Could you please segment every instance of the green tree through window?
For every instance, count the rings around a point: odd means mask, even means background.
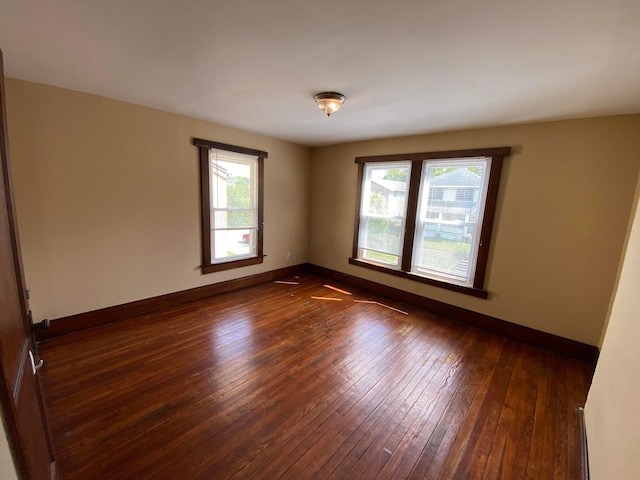
[[[235,209],[247,209],[250,205],[250,192],[249,179],[245,177],[231,177],[227,179],[227,194],[228,208]],[[243,227],[250,224],[251,211],[247,210],[231,211],[228,214],[228,227]]]

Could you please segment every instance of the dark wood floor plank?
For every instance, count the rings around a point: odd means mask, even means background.
[[[379,382],[358,401],[349,406],[349,411],[341,415],[340,421],[336,422],[324,431],[322,444],[324,448],[318,453],[318,443],[313,448],[306,452],[288,472],[289,476],[299,477],[309,466],[316,472],[313,478],[327,478],[344,459],[351,454],[360,455],[353,451],[361,435],[367,432],[376,421],[386,414],[389,408],[404,389],[411,385],[412,376],[411,370],[395,369],[387,372],[381,377]],[[399,360],[400,366],[418,364],[425,353],[422,349],[414,348],[416,355],[405,353]]]
[[[227,430],[241,430],[246,431],[248,427],[252,422],[253,412],[243,410],[243,415],[239,418],[225,418],[228,425],[224,428]],[[217,448],[216,451],[206,456],[207,462],[215,465],[220,458],[230,449],[239,447],[232,442],[227,441],[225,444]],[[204,423],[190,429],[190,440],[186,441],[186,445],[189,445],[189,442],[195,443],[194,448],[198,447],[201,441],[200,437],[193,435],[197,432],[211,430],[211,428],[206,426],[214,421],[215,417],[206,421],[205,419]],[[258,389],[258,394],[252,396],[268,398],[273,401],[274,397],[269,391],[261,392]],[[190,468],[197,473],[199,463],[195,464],[191,463]],[[372,342],[366,340],[368,345],[373,348]],[[301,392],[292,392],[299,396]],[[226,438],[223,431],[221,438]],[[307,358],[314,359],[313,354]],[[295,376],[296,372],[294,371],[291,373]],[[264,379],[269,379],[267,374]],[[366,332],[368,336],[372,332]],[[296,395],[290,398],[297,398]],[[260,421],[264,421],[264,416]],[[257,385],[253,388],[258,388]],[[167,473],[165,468],[164,473]],[[256,403],[255,401],[249,403]]]
[[[490,344],[483,358],[482,362],[478,367],[478,375],[470,378],[467,391],[462,398],[460,403],[454,410],[452,423],[447,430],[442,440],[438,446],[426,474],[426,478],[452,478],[455,470],[460,462],[465,452],[467,442],[477,424],[483,420],[479,415],[489,393],[490,383],[503,351],[506,339],[498,337],[491,337],[487,339]]]
[[[367,370],[369,371],[363,371],[363,379],[366,379],[366,377],[371,377],[372,373],[371,370]],[[327,420],[325,420],[321,425],[321,429],[327,425]],[[326,418],[326,415],[320,417],[316,417],[316,422],[317,422],[321,421],[318,419],[322,418]],[[305,430],[301,431],[298,437],[304,435],[304,431]],[[290,458],[294,458],[292,457],[296,454],[289,454],[288,457]],[[386,361],[391,357],[387,356],[386,356],[384,360]],[[334,413],[338,413],[340,409],[340,407],[334,411],[336,412]],[[342,399],[348,398],[347,396],[343,396]],[[305,407],[304,411],[308,411],[307,407],[306,409]],[[340,417],[345,418],[345,414]],[[330,410],[327,410],[327,413],[330,413]],[[328,418],[332,418],[331,416]]]
[[[479,439],[475,454],[482,456],[483,462],[471,463],[467,476],[471,478],[498,478],[503,463],[508,431],[513,421],[514,399],[520,391],[522,387],[518,373],[523,361],[522,356],[519,352],[514,361],[514,366],[503,402],[501,406],[495,405],[492,410],[493,418],[486,422]]]
[[[556,355],[553,362],[552,367],[554,374],[549,376],[554,378],[556,385],[556,409],[555,414],[556,432],[554,444],[552,448],[554,453],[553,459],[554,463],[551,478],[557,478],[564,474],[567,470],[567,423],[568,421],[566,405],[567,401],[567,380],[562,356]]]
[[[463,383],[458,389],[444,414],[436,426],[421,453],[420,458],[410,475],[417,479],[422,473],[425,478],[438,478],[446,460],[459,453],[459,447],[468,435],[465,425],[469,423],[469,413],[475,398],[481,398],[486,390],[489,378],[487,372],[493,369],[499,355],[503,339],[496,337],[485,338],[483,334],[478,340],[483,345],[483,351],[481,356],[467,363],[465,367],[466,373]]]
[[[486,440],[494,435],[498,420],[512,376],[516,358],[518,353],[514,344],[507,342],[501,352],[497,366],[494,370],[485,395],[477,413],[477,418],[466,440],[464,451],[459,459],[455,470],[446,471],[445,475],[449,475],[453,478],[480,478],[488,460]]]
[[[344,385],[340,385],[336,388],[327,390],[324,375],[317,375],[311,381],[307,381],[303,386],[293,386],[286,394],[297,401],[290,405],[290,414],[283,424],[282,419],[277,419],[278,425],[265,424],[258,429],[248,431],[264,439],[258,448],[236,448],[223,459],[224,464],[231,470],[238,469],[238,473],[259,462],[262,454],[271,455],[274,449],[281,445],[285,439],[289,439],[301,430],[305,424],[309,424],[311,419],[318,419],[318,414],[324,406],[342,395],[346,389]],[[325,387],[324,396],[307,399],[303,396],[304,401],[299,401],[300,394],[305,392],[304,386],[310,387],[315,392]],[[354,362],[348,365],[352,375],[357,372],[360,376],[365,376],[364,362],[358,363]],[[277,436],[272,434],[279,430],[275,427],[285,428],[288,434]],[[323,365],[318,365],[323,374],[332,371]],[[331,362],[335,368],[335,358]]]
[[[378,433],[373,430],[367,433],[359,445],[359,450],[365,453],[357,459],[352,471],[348,473],[348,478],[358,478],[359,472],[366,468],[370,472],[364,474],[364,478],[373,478],[384,464],[394,453],[401,438],[417,418],[420,409],[439,379],[441,374],[452,368],[452,363],[455,363],[449,349],[453,342],[442,337],[438,342],[434,339],[439,336],[433,329],[431,339],[433,346],[428,357],[420,365],[420,371],[417,376],[419,380],[409,393],[403,394],[396,407],[391,409],[394,414],[387,417],[377,429]],[[348,464],[353,462],[353,458],[340,467],[342,468],[334,473],[336,477],[341,471],[349,468]]]
[[[56,338],[42,344],[44,394],[49,410],[60,476],[63,480],[106,479],[301,479],[510,478],[574,478],[579,424],[574,407],[584,404],[591,372],[589,365],[359,290],[337,283],[330,285],[352,292],[352,296],[324,287],[328,280],[307,273],[298,279],[299,285],[266,284]],[[354,303],[353,298],[376,300],[409,312],[407,316],[376,304]],[[314,300],[313,296],[334,298],[342,301]]]
[[[546,390],[546,402],[545,406],[546,420],[540,424],[543,433],[542,444],[542,454],[539,459],[540,471],[539,479],[543,479],[553,477],[554,473],[554,469],[555,455],[548,455],[544,453],[550,451],[555,452],[556,440],[556,435],[558,434],[557,417],[556,412],[559,410],[558,403],[557,378],[551,374],[550,369],[553,368],[553,360],[551,357],[545,364],[545,370],[544,374]]]
[[[415,377],[420,379],[411,388],[399,393],[400,397],[394,406],[390,407],[383,417],[379,418],[369,431],[365,432],[364,436],[354,438],[359,441],[353,450],[354,454],[344,459],[329,478],[373,478],[386,462],[394,453],[396,445],[393,439],[394,433],[397,438],[396,426],[405,425],[409,426],[415,418],[421,399],[426,397],[432,379],[438,377],[448,370],[448,379],[453,376],[453,371],[460,369],[461,364],[467,364],[462,359],[450,354],[445,356],[440,353],[442,360],[439,366],[432,362],[429,366],[425,361]],[[444,350],[441,344],[434,342],[433,347],[430,351],[430,357]],[[462,329],[460,338],[466,337],[465,342],[471,342],[473,336],[462,334],[467,331]],[[452,343],[447,347],[453,347]]]
[[[378,416],[369,416],[365,422],[361,423],[343,444],[345,450],[351,448],[351,451],[342,456],[336,454],[318,471],[317,478],[353,478],[354,473],[350,472],[355,465],[369,451],[375,456],[384,458],[389,456],[390,448],[377,445],[369,450],[374,439],[378,437],[384,438],[384,428],[398,410],[405,420],[406,418],[403,411],[397,408],[403,404],[414,401],[411,407],[417,406],[419,398],[415,398],[413,394],[421,384],[426,386],[430,385],[430,378],[445,378],[447,384],[454,384],[455,372],[461,368],[462,360],[453,355],[444,355],[432,349],[428,353],[427,361],[420,366],[420,359],[406,365],[414,370],[412,378],[418,378],[419,382],[412,382],[407,385],[407,389],[396,388],[391,390],[394,395],[385,406],[384,411]],[[462,335],[456,340],[469,342],[469,337]],[[448,347],[456,350],[457,345],[452,342]],[[439,364],[435,361],[439,357]]]
[[[472,343],[464,344],[464,358],[463,367],[459,370],[456,381],[448,381],[443,395],[434,402],[430,408],[430,414],[420,416],[426,419],[422,424],[420,432],[412,443],[412,448],[419,456],[415,464],[410,469],[412,461],[402,462],[394,474],[394,478],[411,478],[416,479],[425,478],[428,470],[438,449],[443,443],[446,433],[449,429],[456,413],[470,386],[474,384],[472,379],[477,373],[477,365],[485,356],[490,343],[478,338]],[[472,339],[475,335],[468,335]]]
[[[305,412],[310,413],[298,422],[280,438],[286,440],[273,448],[279,449],[277,454],[291,463],[296,456],[291,452],[309,435],[309,429],[314,430],[318,425],[322,425],[349,396],[352,392],[366,387],[362,386],[371,381],[367,377],[372,368],[381,360],[390,354],[393,350],[393,345],[386,345],[385,350],[372,345],[376,353],[366,357],[359,358],[358,371],[355,364],[352,371],[354,375],[350,383],[346,383],[339,395],[334,395],[321,402],[315,402],[317,407],[312,410],[305,408]],[[289,467],[285,465],[275,465],[272,461],[268,468],[261,472],[266,475],[275,475],[274,468],[285,469]],[[253,459],[253,463],[262,462],[264,458]],[[273,450],[266,452],[262,457],[273,454]]]
[[[527,390],[528,383],[530,379],[524,367],[524,363],[530,358],[526,351],[521,353],[516,363],[499,422],[498,428],[492,443],[489,459],[483,474],[483,479],[501,478],[506,479],[515,477],[514,468],[516,461],[516,451],[521,433],[528,420],[521,413],[526,412],[525,407],[528,400],[524,394]]]
[[[264,478],[278,478],[284,474],[293,479],[293,471],[297,471],[301,466],[294,467],[304,455],[311,451],[323,449],[326,444],[333,441],[334,435],[338,433],[337,428],[342,425],[348,425],[347,419],[358,418],[359,411],[352,406],[365,404],[379,392],[384,389],[385,385],[380,383],[378,376],[375,373],[381,363],[381,361],[370,367],[368,374],[355,384],[340,398],[326,409],[320,420],[308,425],[300,434],[295,448],[289,451],[279,464],[274,465],[275,469],[271,468],[264,471]],[[392,365],[400,354],[396,348],[392,348],[386,357],[380,360],[389,361]],[[412,349],[413,339],[410,339],[409,351]],[[306,469],[303,463],[302,468]]]

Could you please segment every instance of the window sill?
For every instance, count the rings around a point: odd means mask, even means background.
[[[221,263],[211,264],[202,265],[202,274],[206,274],[215,272],[228,270],[262,263],[265,255],[253,257],[230,261]]]
[[[486,290],[470,287],[449,283],[421,276],[411,273],[399,270],[392,269],[353,258],[349,258],[349,263],[354,265],[389,274],[395,276],[438,287],[454,291],[460,293],[484,299],[488,299],[488,293]]]

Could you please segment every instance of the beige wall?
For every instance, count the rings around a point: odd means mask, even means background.
[[[640,471],[640,457],[637,452],[640,445],[640,416],[637,411],[640,404],[640,375],[637,370],[640,363],[640,313],[640,299],[638,295],[640,283],[640,210],[637,206],[616,293],[598,363],[585,408],[591,479],[596,480],[627,480],[637,479]],[[636,206],[640,195],[640,184],[639,180]]]
[[[60,317],[284,267],[287,252],[293,253],[295,263],[310,262],[530,327],[595,345],[599,343],[616,275],[640,163],[640,115],[556,122],[369,141],[313,149],[194,119],[82,93],[7,78],[9,136],[18,216],[26,276],[31,292],[35,320]],[[491,298],[483,300],[348,265],[353,236],[356,187],[355,156],[482,147],[512,146],[514,154],[505,161],[486,285]],[[200,275],[199,188],[197,150],[190,141],[193,136],[269,151],[265,179],[265,264],[208,275]]]
[[[310,247],[310,261],[315,264],[361,277],[512,322],[598,346],[613,288],[640,165],[640,115],[533,124],[370,141],[319,148],[312,151],[312,188]],[[489,147],[511,146],[514,154],[505,161],[498,202],[486,283],[490,298],[484,300],[391,276],[347,264],[352,248],[356,195],[356,156]]]
[[[36,320],[47,317],[51,319],[276,269],[287,266],[286,253],[291,251],[294,263],[307,262],[310,149],[289,143],[190,118],[78,92],[6,78],[9,142],[25,274],[31,293],[31,304]],[[192,136],[266,151],[270,154],[265,163],[265,261],[260,265],[206,275],[200,273],[201,256],[198,151],[191,143]]]
[[[0,430],[0,480],[16,480],[17,476],[10,450],[9,449],[8,441],[4,425],[4,419],[0,417],[0,426],[2,427]]]

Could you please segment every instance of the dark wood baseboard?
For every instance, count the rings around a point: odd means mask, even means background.
[[[579,480],[589,480],[590,477],[588,459],[588,452],[586,428],[584,411],[583,407],[580,406],[575,408],[579,418],[580,426],[578,434],[578,438],[579,444],[576,449],[576,464],[579,465]]]
[[[399,301],[512,338],[591,363],[595,365],[599,352],[597,347],[498,319],[487,315],[469,310],[337,271],[310,264],[301,264],[228,281],[167,294],[52,320],[48,330],[36,330],[36,339],[40,341],[77,331],[137,316],[151,313],[176,306],[297,274],[305,270],[318,275],[367,290],[380,295]]]
[[[490,331],[581,360],[589,362],[595,365],[599,352],[597,347],[495,318],[487,315],[435,300],[378,283],[316,265],[307,264],[308,270],[315,274],[361,288],[383,296],[422,308],[444,316],[470,324]]]
[[[306,269],[305,263],[258,274],[186,290],[91,311],[51,320],[49,330],[35,330],[36,340],[41,341],[69,333],[141,315],[148,314],[176,306],[271,281],[295,275]]]

